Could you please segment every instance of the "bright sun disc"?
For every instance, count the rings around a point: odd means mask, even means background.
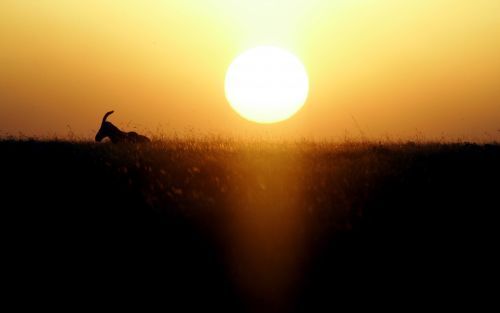
[[[225,86],[226,97],[235,111],[248,120],[260,123],[275,123],[288,119],[301,109],[307,99],[309,88],[309,83],[306,71],[299,59],[289,52],[275,47],[263,46],[249,50],[236,58],[230,66],[226,75]]]

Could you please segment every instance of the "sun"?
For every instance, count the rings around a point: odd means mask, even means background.
[[[259,46],[243,53],[234,60],[227,71],[225,82],[225,94],[230,104],[237,113],[248,120],[259,123],[274,123],[286,120],[299,111],[305,103],[309,92],[309,79],[305,68],[299,59],[291,53],[280,48],[269,46]]]

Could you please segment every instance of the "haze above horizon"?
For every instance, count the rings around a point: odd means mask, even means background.
[[[56,134],[62,136],[68,134],[68,124],[76,135],[91,137],[99,127],[100,120],[106,111],[115,110],[114,123],[126,129],[163,130],[167,133],[187,134],[193,129],[198,133],[246,136],[268,135],[286,138],[300,137],[326,139],[362,132],[372,139],[389,137],[404,139],[420,135],[430,138],[462,138],[478,140],[500,139],[500,0],[412,0],[406,1],[384,0],[286,0],[266,1],[262,0],[118,1],[51,1],[5,0],[0,3],[0,136],[7,133],[40,136]],[[259,45],[273,45],[290,51],[302,61],[309,73],[310,89],[307,103],[295,116],[283,122],[271,125],[256,124],[243,119],[231,109],[224,95],[224,79],[230,63],[243,52]]]

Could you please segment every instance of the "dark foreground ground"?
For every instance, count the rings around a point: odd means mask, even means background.
[[[365,306],[403,310],[419,306],[427,309],[472,304],[477,308],[497,298],[498,211],[500,207],[500,146],[461,144],[356,144],[326,145],[306,143],[284,144],[219,141],[176,141],[155,143],[145,146],[117,146],[106,144],[23,141],[0,141],[0,204],[2,232],[2,282],[5,296],[19,308],[26,306],[72,309],[82,307],[97,309],[139,306],[142,311],[154,304],[170,312],[208,311],[226,312],[327,312],[341,308]]]

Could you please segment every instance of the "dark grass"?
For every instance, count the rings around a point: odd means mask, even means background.
[[[212,310],[238,312],[290,311],[303,312],[330,311],[339,307],[379,304],[393,306],[401,300],[409,307],[434,303],[459,304],[466,299],[474,299],[478,305],[493,297],[489,290],[497,267],[494,256],[498,249],[498,211],[500,207],[500,145],[417,143],[345,143],[341,144],[249,142],[229,140],[178,140],[155,142],[150,145],[132,145],[4,140],[0,142],[0,204],[4,234],[3,263],[5,284],[19,303],[58,305],[69,302],[72,308],[95,304],[102,300],[126,304],[143,291],[160,302],[164,309],[183,307],[182,311]],[[238,232],[238,218],[256,219],[249,224],[263,229],[255,231],[255,251],[268,251],[270,271],[254,268],[251,263],[234,255],[241,243],[233,238]],[[270,277],[292,263],[286,296],[271,287],[260,292],[243,290],[240,277],[252,277],[257,281]],[[285,229],[298,253],[292,253],[273,237],[281,225],[293,225]]]

